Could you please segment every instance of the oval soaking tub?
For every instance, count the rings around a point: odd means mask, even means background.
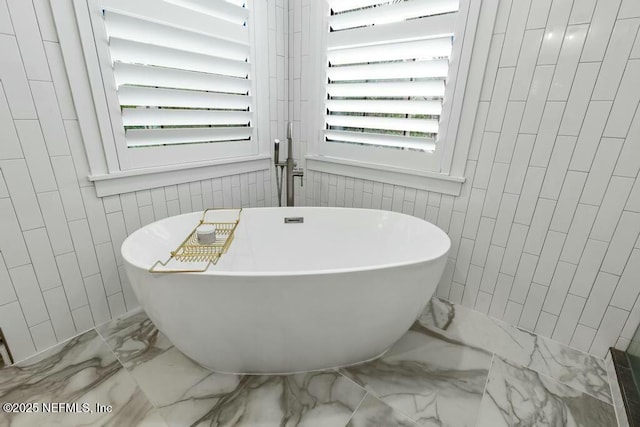
[[[211,370],[228,373],[289,373],[338,367],[362,362],[379,356],[406,332],[432,296],[441,277],[450,245],[449,237],[436,226],[415,217],[393,212],[363,209],[311,207],[255,208],[242,210],[234,238],[226,254],[204,273],[149,273],[149,268],[158,260],[165,260],[199,222],[203,212],[190,213],[164,219],[141,228],[126,239],[122,246],[122,253],[130,282],[139,302],[155,325],[187,356]],[[208,211],[207,220],[237,217],[238,210]],[[284,217],[304,217],[304,223],[284,223]]]

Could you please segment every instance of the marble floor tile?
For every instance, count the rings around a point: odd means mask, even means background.
[[[154,420],[153,407],[95,330],[91,330],[32,357],[0,371],[0,402],[38,402],[39,412],[17,414],[2,412],[0,416],[0,426],[24,426],[45,425],[74,426],[97,425],[120,426],[159,425]],[[74,403],[80,404],[78,412],[70,413],[44,413],[42,404],[51,402]],[[112,412],[99,413],[95,410],[96,404],[113,406]],[[90,412],[83,412],[86,408]]]
[[[434,298],[418,320],[419,324],[447,338],[462,342],[467,345],[493,352],[505,359],[549,376],[562,383],[570,386],[608,403],[612,402],[605,364],[603,360],[554,341],[520,329],[467,308]]]
[[[477,427],[521,426],[526,427],[568,426],[585,427],[615,427],[617,423],[613,406],[573,388],[560,383],[535,371],[511,364],[498,357],[494,357],[481,409]]]
[[[364,390],[345,377],[333,371],[284,376],[246,376],[215,373],[201,367],[178,351],[153,325],[143,312],[133,316],[116,320],[98,328],[112,349],[165,420],[171,426],[196,426],[200,425],[235,426],[344,426],[366,394]]]
[[[355,412],[346,427],[419,427],[419,425],[409,418],[370,394],[367,394],[363,401]]]
[[[475,423],[491,361],[491,354],[447,340],[438,339],[423,328],[419,331],[413,330],[406,334],[380,359],[360,365],[339,370],[367,389],[370,393],[406,416],[424,426],[473,426]]]

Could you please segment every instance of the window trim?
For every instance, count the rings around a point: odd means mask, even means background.
[[[323,137],[324,123],[324,78],[326,59],[327,12],[316,2],[312,3],[311,15],[318,14],[324,18],[312,21],[310,43],[311,48],[310,75],[314,88],[310,101],[309,120],[311,125],[309,131],[310,149],[307,157],[307,169],[366,179],[380,180],[459,196],[465,179],[463,175],[469,151],[492,34],[499,0],[461,0],[461,14],[465,4],[465,34],[455,67],[456,79],[453,97],[445,105],[448,116],[445,140],[439,142],[432,156],[428,154],[418,155],[402,152],[414,157],[408,161],[385,162],[380,160],[382,156],[374,153],[375,147],[357,147],[363,151],[367,150],[367,156],[358,157],[341,155],[349,150],[328,150]],[[381,171],[377,176],[371,173],[376,170]]]
[[[254,141],[250,153],[222,159],[214,159],[207,161],[191,161],[138,168],[123,168],[117,154],[117,142],[112,130],[108,103],[105,94],[90,17],[90,0],[52,1],[52,9],[58,32],[62,52],[69,79],[72,95],[76,108],[90,171],[89,180],[94,182],[99,197],[127,192],[134,188],[138,190],[157,187],[161,185],[176,184],[211,177],[270,169],[269,122],[269,107],[268,38],[256,36],[268,32],[266,2],[254,1],[250,10],[250,37],[252,42],[254,107]],[[134,184],[132,177],[140,183]]]

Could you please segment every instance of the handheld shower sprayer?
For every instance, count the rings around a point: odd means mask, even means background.
[[[287,141],[287,159],[283,162],[280,161],[280,139],[274,139],[274,163],[276,175],[276,180],[279,206],[282,206],[282,191],[284,175],[284,169],[286,166],[287,194],[287,206],[294,206],[294,188],[293,190],[294,179],[296,176],[301,178],[301,187],[303,184],[302,178],[304,173],[301,169],[297,168],[297,164],[293,157],[293,122],[288,122],[286,131]]]

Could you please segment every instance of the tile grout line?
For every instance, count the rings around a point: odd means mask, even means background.
[[[367,392],[366,390],[364,395],[348,419],[344,426],[346,427],[359,409],[360,409],[360,407],[369,394],[368,390]]]

